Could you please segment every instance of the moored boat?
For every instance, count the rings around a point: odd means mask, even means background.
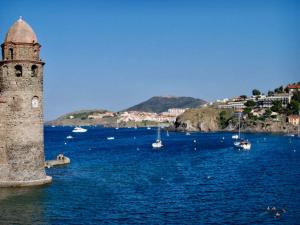
[[[160,131],[160,127],[158,127],[157,133],[157,137],[156,142],[152,143],[152,147],[155,148],[159,148],[163,147],[162,141],[161,140]]]
[[[237,134],[233,135],[232,134],[232,139],[239,139],[239,135]]]
[[[250,150],[251,148],[251,143],[247,140],[240,140],[235,142],[234,141],[234,146],[238,149],[246,150]]]
[[[111,137],[107,137],[107,140],[114,140],[116,138],[112,136]]]
[[[87,132],[87,129],[80,127],[75,127],[72,132],[77,133],[82,133]]]
[[[241,128],[240,124],[241,112],[239,112],[238,128],[239,128],[238,134],[238,138],[237,136],[235,143],[234,141],[234,147],[240,150],[250,150],[251,148],[251,143],[250,141],[241,139],[241,135],[240,126]]]

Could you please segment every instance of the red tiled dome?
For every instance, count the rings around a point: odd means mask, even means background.
[[[4,42],[23,43],[37,43],[37,38],[32,28],[21,18],[20,18],[11,26],[7,34],[6,35]]]

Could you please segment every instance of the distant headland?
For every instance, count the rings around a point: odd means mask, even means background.
[[[63,115],[52,121],[47,122],[46,125],[76,126],[79,125],[100,125],[106,127],[111,127],[146,126],[156,126],[159,124],[164,124],[168,126],[172,125],[176,120],[177,116],[185,112],[186,110],[200,107],[207,103],[205,100],[189,97],[159,96],[155,96],[143,102],[118,112],[114,112],[102,109],[86,110],[81,110]]]
[[[66,114],[52,121],[47,122],[47,125],[77,126],[78,125],[100,125],[106,127],[122,127],[145,126],[155,126],[159,125],[167,127],[171,130],[178,131],[200,131],[204,132],[215,131],[235,131],[237,128],[237,113],[242,113],[242,130],[250,132],[269,132],[292,133],[297,132],[299,121],[300,97],[300,82],[278,87],[265,94],[254,88],[251,96],[241,95],[236,97],[219,100],[209,103],[203,100],[190,97],[166,97],[156,96],[134,106],[118,112],[114,112],[107,110],[84,110]]]

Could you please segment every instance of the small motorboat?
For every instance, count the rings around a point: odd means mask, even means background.
[[[147,127],[147,130],[151,130],[151,127]]]
[[[239,139],[239,135],[237,134],[233,135],[232,134],[232,139]]]
[[[246,150],[250,150],[251,148],[251,143],[247,140],[242,140],[234,142],[234,146],[239,149]]]
[[[112,136],[111,137],[107,137],[107,140],[114,140],[116,138]]]
[[[186,132],[186,136],[190,136],[191,134],[188,132]]]
[[[77,133],[82,133],[87,132],[87,129],[80,127],[75,127],[72,132]]]
[[[65,138],[67,139],[73,139],[73,136],[70,135]]]

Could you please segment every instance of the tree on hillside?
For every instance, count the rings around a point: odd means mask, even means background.
[[[273,112],[282,113],[283,111],[282,103],[279,101],[274,101],[272,106],[271,109]]]
[[[220,125],[222,129],[226,128],[229,124],[229,120],[230,120],[232,116],[230,112],[226,111],[222,111],[219,113],[219,117]]]
[[[252,108],[256,106],[256,102],[252,100],[248,100],[244,105],[250,108]]]
[[[244,107],[243,113],[249,117],[253,116],[252,115],[251,111],[252,113],[252,109],[250,107],[246,107],[245,109]]]
[[[257,96],[261,95],[261,92],[257,89],[253,89],[252,94],[253,96]]]
[[[274,92],[278,94],[280,93],[284,93],[284,89],[283,86],[279,86],[281,87],[275,89]]]
[[[289,90],[290,92],[288,85],[284,90],[285,93],[289,93]]]
[[[244,100],[248,98],[247,97],[246,95],[241,95],[240,98]]]
[[[288,105],[286,109],[286,113],[287,115],[298,114],[300,109],[300,91],[297,90],[293,92],[292,100],[291,101]]]
[[[272,110],[268,109],[266,109],[264,115],[267,119],[268,118],[272,115]]]
[[[299,92],[298,90],[294,92],[293,95],[292,100],[294,100],[300,103],[300,90]]]
[[[300,109],[300,104],[299,102],[295,100],[291,100],[291,101],[287,108],[287,114],[290,115],[294,114],[298,114]]]
[[[268,96],[273,96],[274,94],[274,92],[272,91],[268,91]]]

